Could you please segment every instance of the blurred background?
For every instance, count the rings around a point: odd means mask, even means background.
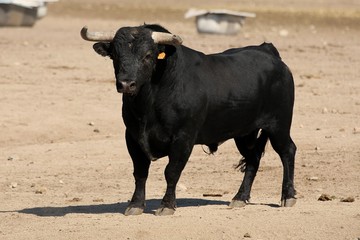
[[[263,0],[242,0],[244,1],[230,0],[219,1],[211,0],[204,0],[194,1],[190,0],[178,1],[174,0],[166,1],[156,0],[150,1],[136,0],[130,1],[120,0],[108,0],[104,1],[88,0],[63,0],[49,6],[50,14],[65,16],[73,16],[89,18],[98,17],[108,19],[130,19],[149,22],[178,21],[183,20],[184,14],[189,8],[212,9],[227,9],[237,11],[245,11],[257,13],[257,21],[273,22],[278,21],[282,22],[287,21],[308,23],[315,19],[330,24],[349,21],[354,18],[360,18],[360,5],[359,1],[353,0],[303,0],[299,1],[295,0],[275,0],[271,1]]]
[[[226,9],[236,11],[247,11],[257,13],[257,21],[287,21],[307,23],[315,19],[330,24],[349,21],[354,18],[359,18],[360,12],[359,1],[353,0],[345,0],[341,1],[337,0],[300,0],[302,1],[289,0],[285,1],[279,0],[268,1],[264,0],[248,0],[238,1],[232,0],[222,1],[206,0],[194,1],[189,0],[179,1],[171,0],[166,2],[159,0],[150,1],[136,0],[132,1],[118,0],[108,0],[104,1],[88,0],[62,0],[58,2],[54,0],[0,0],[0,24],[4,17],[5,5],[1,11],[1,6],[9,3],[28,8],[23,13],[30,15],[32,11],[36,8],[38,13],[38,17],[42,17],[47,14],[47,7],[50,15],[66,17],[94,18],[111,19],[128,19],[152,22],[171,21],[177,21],[182,20],[186,11],[191,8],[197,8],[209,10],[214,9]],[[26,25],[34,25],[30,23]],[[54,4],[47,4],[57,2]]]

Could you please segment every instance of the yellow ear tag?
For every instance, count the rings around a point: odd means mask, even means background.
[[[160,52],[157,58],[158,59],[165,59],[166,55],[165,52],[161,52],[161,54]]]

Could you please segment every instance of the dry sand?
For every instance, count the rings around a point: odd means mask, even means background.
[[[360,20],[358,1],[289,1],[285,4],[280,1],[244,1],[243,5],[235,1],[200,1],[192,6],[206,8],[205,3],[210,7],[254,11],[258,13],[258,17],[247,21],[242,32],[235,36],[198,35],[193,20],[183,20],[183,14],[193,1],[167,1],[166,7],[163,2],[121,1],[79,1],[63,0],[50,6],[50,14],[31,28],[0,28],[0,218],[0,239],[246,239],[344,239],[355,240],[360,238]],[[123,213],[133,192],[132,164],[126,149],[124,138],[124,126],[121,116],[121,96],[116,92],[111,60],[100,57],[93,52],[91,44],[80,39],[79,31],[84,24],[94,29],[113,30],[125,25],[132,26],[156,21],[183,38],[185,45],[207,53],[219,52],[228,48],[271,42],[278,48],[283,59],[291,68],[295,77],[296,91],[292,136],[298,147],[295,174],[298,202],[293,208],[278,208],[281,193],[282,170],[281,162],[269,144],[253,187],[251,204],[242,209],[228,209],[227,205],[237,191],[243,175],[232,167],[241,159],[232,140],[224,143],[214,156],[205,155],[200,145],[196,147],[180,180],[178,190],[178,207],[174,216],[157,217],[153,214],[160,202],[165,189],[164,168],[167,162],[166,157],[152,164],[147,187],[147,209],[142,216],[125,217]],[[321,194],[328,194],[332,201],[317,201]],[[352,197],[355,202],[342,202],[341,199]],[[204,197],[203,194],[219,194],[221,197]]]

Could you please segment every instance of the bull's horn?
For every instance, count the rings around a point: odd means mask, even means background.
[[[153,32],[152,35],[152,39],[153,39],[155,43],[161,44],[172,45],[180,45],[182,44],[182,40],[178,35],[168,34],[170,33],[157,32]]]
[[[87,26],[84,26],[81,30],[80,34],[83,39],[89,41],[94,41],[99,42],[101,41],[108,42],[112,41],[114,37],[116,32],[115,31],[105,32],[89,32]]]

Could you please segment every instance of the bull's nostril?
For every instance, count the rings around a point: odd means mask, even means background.
[[[116,82],[116,86],[118,90],[120,90],[124,88],[124,86],[122,82]]]
[[[117,89],[119,93],[131,93],[135,92],[137,88],[136,85],[136,81],[129,81],[123,80],[125,81],[117,81]]]
[[[133,80],[131,83],[130,81],[129,88],[132,90],[136,89],[136,84]]]

